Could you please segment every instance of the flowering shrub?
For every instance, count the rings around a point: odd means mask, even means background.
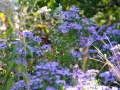
[[[107,85],[110,82],[114,83],[113,86],[116,86],[115,82],[119,85],[120,76],[119,71],[120,73],[119,60],[119,46],[117,49],[115,45],[119,44],[120,27],[120,23],[118,23],[108,27],[108,25],[98,26],[95,21],[91,19],[83,18],[79,15],[80,9],[73,6],[67,11],[63,11],[61,6],[57,7],[54,11],[45,6],[45,7],[40,8],[36,11],[33,10],[37,2],[37,0],[32,8],[28,7],[26,11],[22,10],[27,7],[21,6],[17,7],[16,5],[19,3],[10,1],[9,6],[13,3],[13,7],[6,9],[0,7],[0,10],[5,13],[8,18],[8,26],[6,26],[5,22],[1,21],[2,23],[0,27],[1,31],[2,31],[1,36],[0,48],[1,54],[0,58],[1,58],[3,64],[0,68],[2,68],[7,72],[0,76],[4,78],[0,83],[4,84],[2,89],[6,90],[6,82],[7,84],[7,90],[11,89],[12,90],[20,89],[21,90],[40,90],[38,89],[47,90],[81,90],[85,89],[86,90],[91,89],[96,90],[101,89],[118,90],[118,88],[114,87],[102,86],[98,84],[95,78],[95,74],[99,72],[98,71],[90,68],[100,69],[103,62],[105,67],[107,64],[110,68],[110,71],[105,72],[100,74],[100,77],[105,77],[104,83]],[[102,62],[101,64],[94,62],[95,64],[92,63],[91,59],[96,60]],[[10,81],[15,81],[15,83],[10,83]],[[41,61],[46,61],[46,62],[38,63]],[[98,47],[95,49],[96,45]],[[9,9],[11,12],[10,14]],[[100,50],[97,49],[100,48]]]
[[[113,88],[103,86],[99,86],[97,83],[97,79],[96,81],[95,76],[98,71],[99,70],[93,70],[95,69],[88,70],[84,73],[82,70],[77,67],[74,67],[70,70],[69,68],[63,67],[57,62],[51,61],[49,62],[42,62],[34,68],[35,72],[35,74],[31,75],[30,73],[29,76],[29,82],[28,82],[30,90],[40,90],[38,89],[47,90],[81,90],[85,89],[86,90],[90,89],[94,90],[98,90],[98,87],[101,90],[118,90],[118,88],[116,87],[111,87]],[[25,80],[20,80],[19,82],[15,83],[15,86],[10,90],[15,90],[19,89],[22,90],[27,90],[27,87],[24,81]],[[70,72],[71,71],[73,72]]]

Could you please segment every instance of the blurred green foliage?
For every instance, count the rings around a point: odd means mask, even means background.
[[[35,5],[35,10],[44,6],[47,6],[53,9],[53,10],[60,5],[63,7],[63,10],[66,10],[73,5],[75,5],[81,9],[81,13],[80,13],[82,17],[94,18],[100,26],[101,25],[106,24],[111,25],[111,24],[119,22],[120,18],[120,0],[38,0],[38,2],[36,6]],[[25,3],[21,3],[25,5],[26,3],[26,5],[29,4],[29,6],[32,6],[36,0],[19,0],[19,2],[23,2],[22,1]]]

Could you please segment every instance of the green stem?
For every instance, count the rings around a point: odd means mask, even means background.
[[[89,47],[88,45],[84,50],[86,53],[86,54],[82,56],[82,70],[85,72],[87,68],[87,62],[88,60],[87,59]]]

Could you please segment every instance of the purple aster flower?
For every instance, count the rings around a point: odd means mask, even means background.
[[[20,58],[17,58],[15,61],[16,64],[20,64],[21,62]]]
[[[98,74],[99,70],[91,69],[89,70],[87,70],[85,74],[89,76],[97,75],[96,74],[97,72]]]
[[[1,43],[0,45],[0,49],[4,49],[7,48],[7,44],[5,43]]]
[[[82,18],[82,22],[85,24],[89,24],[89,22],[85,17],[83,20]]]
[[[69,72],[69,69],[62,69],[60,70],[56,70],[56,74],[63,75],[67,75],[68,76],[72,74]]]
[[[24,57],[20,57],[22,58],[17,58],[15,61],[16,64],[21,64],[26,65],[26,62]]]
[[[58,90],[53,87],[49,86],[45,89],[48,90]]]
[[[47,44],[43,44],[42,47],[45,51],[47,51],[51,50],[51,45]]]
[[[89,26],[88,25],[87,30],[94,34],[98,33],[96,31],[96,27],[94,26]]]
[[[100,33],[98,32],[103,32],[104,29],[105,31],[106,25],[101,25],[103,26],[100,26],[97,32]]]
[[[63,13],[64,15],[64,19],[66,20],[70,20],[71,19],[70,16],[69,12],[65,12]]]
[[[107,39],[105,37],[105,36],[96,35],[96,36],[97,37],[91,36],[95,38],[94,39],[99,41]]]
[[[59,84],[57,85],[61,84],[65,84],[65,80],[56,80],[56,84]]]
[[[89,46],[91,46],[93,44],[94,40],[92,37],[88,37],[87,44]]]
[[[108,27],[106,31],[103,33],[108,36],[109,35],[112,33],[113,29],[112,27]]]
[[[69,13],[71,20],[73,20],[80,19],[79,15],[77,13],[70,11]]]
[[[108,71],[107,71],[103,73],[102,73],[98,76],[103,77],[105,78],[105,82],[103,83],[112,82],[113,82],[117,80],[116,76],[112,70]]]
[[[68,10],[70,11],[67,11],[63,13],[64,15],[64,19],[67,20],[80,19],[79,15],[77,15],[79,14],[75,12]]]
[[[69,22],[65,22],[61,25],[67,28],[68,29],[72,28],[71,27]]]
[[[58,29],[64,34],[68,33],[69,31],[68,27],[67,29],[66,26],[61,26],[63,25],[59,26],[58,25]]]
[[[38,56],[43,56],[44,55],[43,51],[39,49],[40,50],[37,50],[35,51]]]
[[[39,85],[35,86],[34,85],[33,90],[39,90],[39,86],[37,86]]]
[[[17,48],[17,49],[16,53],[19,54],[24,54],[25,52],[24,53],[24,48],[23,47],[21,48]]]
[[[20,74],[16,73],[15,72],[15,76],[18,77],[22,77],[23,75],[23,73],[18,73]],[[21,82],[22,84],[22,81]]]
[[[46,65],[46,67],[51,68],[49,69],[56,68],[57,65],[58,67],[59,63],[55,62],[48,62]]]
[[[24,57],[21,58],[21,62],[23,65],[27,65],[27,63]]]
[[[33,80],[34,84],[36,84],[36,85],[41,83],[43,80],[42,78],[37,78]]]
[[[42,42],[42,39],[40,37],[36,36],[34,36],[33,39],[35,42]]]
[[[106,51],[104,50],[111,48],[111,45],[109,44],[104,44],[102,47],[102,51]]]
[[[24,32],[23,30],[22,36],[26,38],[33,38],[33,33],[27,30],[25,30]]]
[[[66,85],[65,90],[78,90],[78,89],[75,85],[74,87],[72,86],[67,86]],[[80,90],[82,90],[81,88]]]
[[[93,49],[89,49],[89,52],[92,53],[97,53],[97,50]]]
[[[17,41],[13,41],[12,43],[11,41],[11,44],[16,45],[20,42]]]
[[[27,46],[31,52],[35,52],[34,48],[32,46],[28,45]]]
[[[43,74],[40,72],[36,72],[36,76],[41,76]]]
[[[45,70],[49,68],[44,65],[46,64],[42,65],[38,65],[37,64],[36,69],[44,69]]]
[[[71,6],[69,10],[74,12],[78,12],[76,13],[80,12],[80,9],[75,7],[76,6],[72,6],[72,8]]]
[[[80,52],[78,51],[73,51],[72,53],[73,57],[78,58],[82,57],[81,56]]]
[[[83,27],[79,24],[75,22],[70,24],[71,28],[72,28],[76,30],[81,30],[82,28]]]

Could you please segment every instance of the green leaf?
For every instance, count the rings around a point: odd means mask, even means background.
[[[30,88],[28,84],[28,80],[29,80],[26,72],[24,70],[23,74],[23,78],[25,83],[27,87],[27,90],[29,90],[29,88]]]
[[[7,31],[3,34],[2,38],[6,38],[9,34],[11,34],[13,30],[14,29],[11,28],[7,29]]]
[[[27,77],[25,73],[23,71],[23,78],[26,85],[27,85]]]
[[[26,50],[31,57],[33,57],[33,54],[30,49],[29,49],[27,45],[25,45],[26,47],[25,46]]]
[[[11,88],[14,77],[12,77],[7,81],[7,85],[6,90],[10,90],[10,88]]]
[[[15,61],[16,53],[17,45],[15,45],[12,53],[11,61],[10,65],[8,69],[5,77],[8,78],[9,75],[11,71],[14,67],[15,65]]]

